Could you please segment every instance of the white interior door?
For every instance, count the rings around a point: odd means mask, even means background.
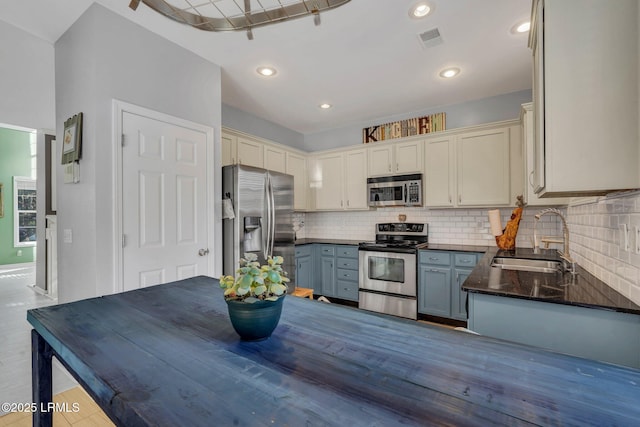
[[[207,168],[207,134],[201,131],[173,124],[166,120],[161,120],[123,111],[122,124],[124,143],[122,150],[122,220],[123,242],[122,258],[123,290],[129,290],[182,279],[208,273]]]

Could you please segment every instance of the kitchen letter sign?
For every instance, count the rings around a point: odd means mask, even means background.
[[[369,127],[363,129],[363,143],[366,143],[410,136],[418,135],[445,130],[446,128],[445,112],[426,116],[398,121]]]

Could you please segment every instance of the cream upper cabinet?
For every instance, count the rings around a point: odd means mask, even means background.
[[[312,208],[316,210],[344,210],[343,186],[344,166],[344,158],[342,153],[331,153],[322,155],[315,157],[311,169],[310,185],[313,196],[313,204]]]
[[[222,132],[221,137],[222,159],[222,166],[226,166],[236,164],[236,156],[237,136]]]
[[[311,199],[310,210],[367,210],[368,206],[366,193],[367,169],[367,150],[362,149],[332,152],[314,156],[309,161],[309,184]]]
[[[283,173],[286,173],[286,150],[270,145],[264,145],[264,168],[270,170]]]
[[[303,211],[308,209],[307,202],[307,194],[308,190],[307,179],[307,161],[306,156],[297,154],[290,152],[286,152],[286,173],[294,177],[294,210],[299,211]]]
[[[462,134],[457,137],[457,206],[509,205],[511,201],[510,184],[510,161],[509,128],[474,132],[466,134]]]
[[[241,137],[237,137],[237,163],[243,165],[264,168],[264,145],[260,142]]]
[[[542,197],[562,196],[599,195],[615,190],[640,188],[639,103],[638,42],[638,0],[618,0],[614,2],[590,0],[535,0],[533,4],[532,29],[529,42],[534,58],[533,83],[535,126],[534,162],[540,163],[534,170],[534,184],[540,187],[538,194]]]
[[[455,136],[446,136],[444,137],[428,139],[425,144],[425,171],[423,183],[424,187],[424,205],[430,207],[453,207],[456,194],[455,160],[456,156],[455,151]]]
[[[510,206],[515,204],[515,198],[522,186],[522,161],[519,135],[514,139],[511,134],[519,128],[510,123],[442,135],[428,137],[425,141],[424,205],[428,207],[479,207]]]
[[[376,146],[374,142],[369,144],[368,164],[369,176],[373,176],[396,175],[408,173],[422,173],[423,145],[423,140],[413,141],[378,143],[382,145]]]
[[[395,174],[413,173],[422,173],[423,169],[423,146],[424,142],[421,140],[416,141],[407,141],[394,144]]]
[[[524,159],[523,193],[525,202],[531,206],[567,205],[570,198],[540,198],[535,192],[536,185],[535,180],[536,173],[536,168],[533,132],[534,124],[533,103],[522,104],[521,113],[521,137],[523,141]]]
[[[368,209],[367,190],[367,149],[358,149],[349,151],[344,153],[344,161],[345,167],[344,178],[344,191],[345,201],[344,205],[345,209]]]
[[[369,152],[369,176],[389,175],[393,174],[392,168],[393,158],[393,147],[390,145],[375,146],[374,143],[370,143]]]

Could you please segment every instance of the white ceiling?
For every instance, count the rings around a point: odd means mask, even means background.
[[[321,14],[321,26],[314,26],[312,16],[254,29],[254,40],[250,41],[244,32],[205,32],[171,21],[140,2],[137,12],[128,8],[129,0],[95,0],[100,4],[222,67],[222,94],[224,103],[304,134],[362,123],[377,124],[381,118],[453,104],[531,88],[531,55],[527,45],[527,34],[513,35],[510,30],[515,24],[529,19],[532,0],[429,0],[435,11],[422,20],[410,19],[408,10],[417,0],[352,0],[345,5]],[[0,4],[0,19],[53,43],[94,2],[90,0],[3,0]],[[444,43],[431,48],[423,48],[417,35],[432,28],[438,28]],[[462,69],[458,77],[448,80],[439,77],[438,72],[449,65]],[[269,79],[257,75],[256,68],[267,64],[278,69],[277,75]],[[332,109],[322,110],[317,106],[325,102],[332,104]]]

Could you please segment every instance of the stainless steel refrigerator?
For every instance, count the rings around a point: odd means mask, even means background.
[[[283,268],[290,280],[288,287],[291,294],[295,289],[294,232],[292,223],[293,201],[293,176],[242,165],[223,166],[223,274],[234,275],[240,259],[246,253],[255,253],[262,265],[268,256],[282,256],[284,260]]]

